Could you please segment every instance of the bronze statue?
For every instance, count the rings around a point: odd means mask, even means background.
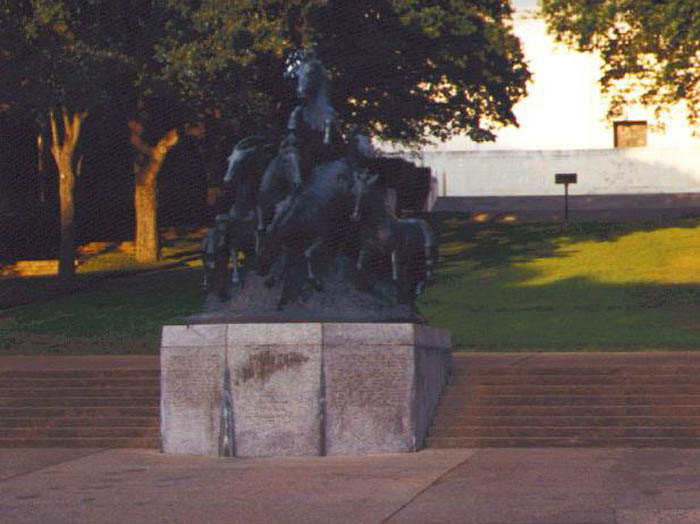
[[[299,103],[292,111],[289,120],[286,139],[295,149],[290,151],[289,163],[299,165],[304,180],[308,180],[314,166],[340,157],[343,153],[343,145],[336,115],[330,100],[330,76],[313,50],[294,53],[288,61],[288,66],[285,77],[297,79],[296,93]]]
[[[229,285],[226,277],[229,259],[232,263],[231,282],[234,286],[240,286],[242,282],[239,263],[239,252],[248,258],[259,250],[261,240],[258,230],[259,191],[264,170],[274,155],[274,145],[259,136],[251,136],[243,139],[237,143],[228,159],[228,166],[223,178],[223,183],[226,193],[233,193],[233,202],[228,212],[216,214],[214,227],[209,229],[204,236],[202,243],[203,264],[204,268],[203,287],[205,291],[215,291],[220,298],[225,299],[229,297]]]
[[[427,223],[416,219],[398,219],[387,209],[385,181],[370,138],[356,127],[349,130],[344,138],[330,99],[330,77],[313,50],[294,53],[288,61],[285,76],[295,80],[298,104],[291,113],[285,136],[278,148],[260,136],[247,137],[238,142],[229,158],[223,184],[236,194],[228,213],[217,215],[215,226],[206,232],[202,245],[205,289],[210,290],[205,307],[207,318],[294,318],[318,318],[348,320],[420,320],[411,305],[423,290],[434,269],[437,258],[435,239]],[[231,297],[232,284],[236,291]]]
[[[426,222],[420,219],[397,219],[387,205],[386,190],[378,176],[364,170],[354,173],[354,183],[352,189],[354,205],[350,220],[361,222],[361,245],[356,264],[357,271],[363,276],[372,257],[390,258],[391,267],[391,278],[399,287],[401,293],[405,300],[411,300],[422,294],[428,281],[432,276],[437,258],[437,245],[432,231]]]
[[[310,181],[301,190],[289,195],[277,208],[274,218],[267,231],[258,262],[260,274],[267,275],[273,259],[281,253],[284,258],[283,271],[287,273],[290,259],[304,261],[306,278],[313,286],[316,291],[322,291],[323,285],[314,268],[315,263],[320,254],[330,246],[338,247],[343,244],[343,236],[347,233],[341,225],[348,223],[354,171],[369,159],[364,156],[371,154],[368,137],[357,134],[351,137],[346,153],[343,158],[319,164],[314,168]],[[288,299],[283,290],[281,301],[282,306]]]

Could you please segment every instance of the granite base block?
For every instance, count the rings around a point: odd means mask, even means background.
[[[216,455],[220,454],[221,412],[224,405],[225,345],[225,326],[210,326],[194,329],[178,326],[173,326],[164,331],[161,359],[161,434],[163,450],[170,453],[187,454]],[[167,345],[176,343],[180,346]]]
[[[300,456],[319,455],[321,448],[321,328],[319,324],[262,324],[229,325],[231,331],[227,350],[233,405],[233,445],[236,456]]]
[[[450,363],[450,335],[448,331],[415,324],[300,323],[276,324],[249,323],[178,326],[166,326],[163,330],[161,353],[162,384],[161,423],[163,451],[167,453],[236,456],[308,456],[405,452],[414,451],[422,447],[441,392],[447,381]]]

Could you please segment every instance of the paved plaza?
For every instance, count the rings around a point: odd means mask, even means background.
[[[105,449],[0,449],[0,522],[7,523],[297,523],[386,523],[575,524],[697,524],[700,520],[700,450],[658,449],[531,449],[427,450],[412,454],[310,458],[243,459],[165,455],[153,450]]]

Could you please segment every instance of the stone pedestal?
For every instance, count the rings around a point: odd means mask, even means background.
[[[447,380],[450,361],[450,336],[448,331],[414,324],[299,323],[204,324],[185,326],[166,326],[163,330],[161,353],[161,433],[164,453],[252,456],[306,456],[402,452],[415,451],[422,446],[441,391]]]

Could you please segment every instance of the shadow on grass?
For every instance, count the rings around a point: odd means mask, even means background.
[[[182,318],[199,311],[203,299],[200,288],[201,270],[194,268],[178,267],[170,269],[133,274],[117,279],[104,279],[79,292],[0,311],[0,354],[158,354],[160,332],[163,325],[181,322]]]
[[[700,241],[699,220],[677,220],[660,222],[549,224],[475,224],[456,215],[434,217],[433,222],[441,240],[441,261],[435,283],[419,301],[419,309],[432,326],[450,328],[455,349],[494,351],[582,351],[691,350],[700,349]],[[685,259],[677,254],[678,249],[691,254]],[[634,235],[641,232],[653,234],[647,236]]]
[[[605,243],[611,243],[612,263],[619,259],[634,269],[660,264],[656,247],[700,253],[700,230],[696,247],[694,230],[700,226],[700,220],[677,220],[660,222],[548,224],[475,224],[457,214],[430,217],[441,242],[441,263],[434,284],[417,304],[431,325],[451,329],[455,349],[494,351],[578,351],[693,350],[700,346],[700,267],[695,271],[693,256],[683,269],[683,282],[653,281],[655,275],[637,274],[624,268],[607,280],[585,266]],[[161,326],[180,322],[183,317],[200,311],[203,297],[200,287],[201,269],[188,266],[196,255],[196,238],[171,246],[164,252],[166,268],[128,265],[113,272],[106,260],[96,261],[92,272],[78,274],[78,290],[68,295],[41,295],[42,286],[49,290],[54,279],[23,279],[0,281],[0,302],[26,294],[34,297],[33,303],[0,311],[0,354],[157,353]],[[639,252],[624,251],[628,239],[641,232],[655,234],[635,239]],[[653,239],[665,242],[665,246],[646,246]],[[566,271],[555,272],[550,265],[561,263]],[[666,265],[654,269],[663,276]],[[592,260],[600,267],[609,262]],[[681,271],[672,264],[667,271]]]
[[[467,258],[481,268],[523,262],[537,258],[560,257],[567,256],[561,251],[562,247],[584,241],[605,242],[613,242],[627,235],[638,232],[649,232],[672,228],[696,229],[700,227],[700,219],[682,219],[651,221],[568,223],[477,223],[470,220],[468,215],[462,215],[455,213],[437,213],[428,217],[433,228],[438,236],[441,247],[441,264],[446,266],[455,261],[460,262]]]
[[[500,288],[488,287],[462,300],[447,297],[437,289],[421,301],[420,310],[432,326],[450,328],[455,349],[478,351],[636,351],[663,350],[700,350],[700,285],[622,285],[602,284],[589,279],[568,279],[554,284],[529,288]],[[490,295],[487,300],[479,300],[486,294]]]
[[[163,239],[161,260],[151,263],[137,263],[132,253],[117,250],[114,243],[108,245],[102,250],[79,257],[80,263],[78,267],[73,285],[69,288],[61,284],[55,276],[17,276],[0,279],[0,310],[72,294],[81,293],[92,288],[98,283],[106,279],[118,279],[146,272],[158,271],[195,265],[200,259],[199,236]]]

